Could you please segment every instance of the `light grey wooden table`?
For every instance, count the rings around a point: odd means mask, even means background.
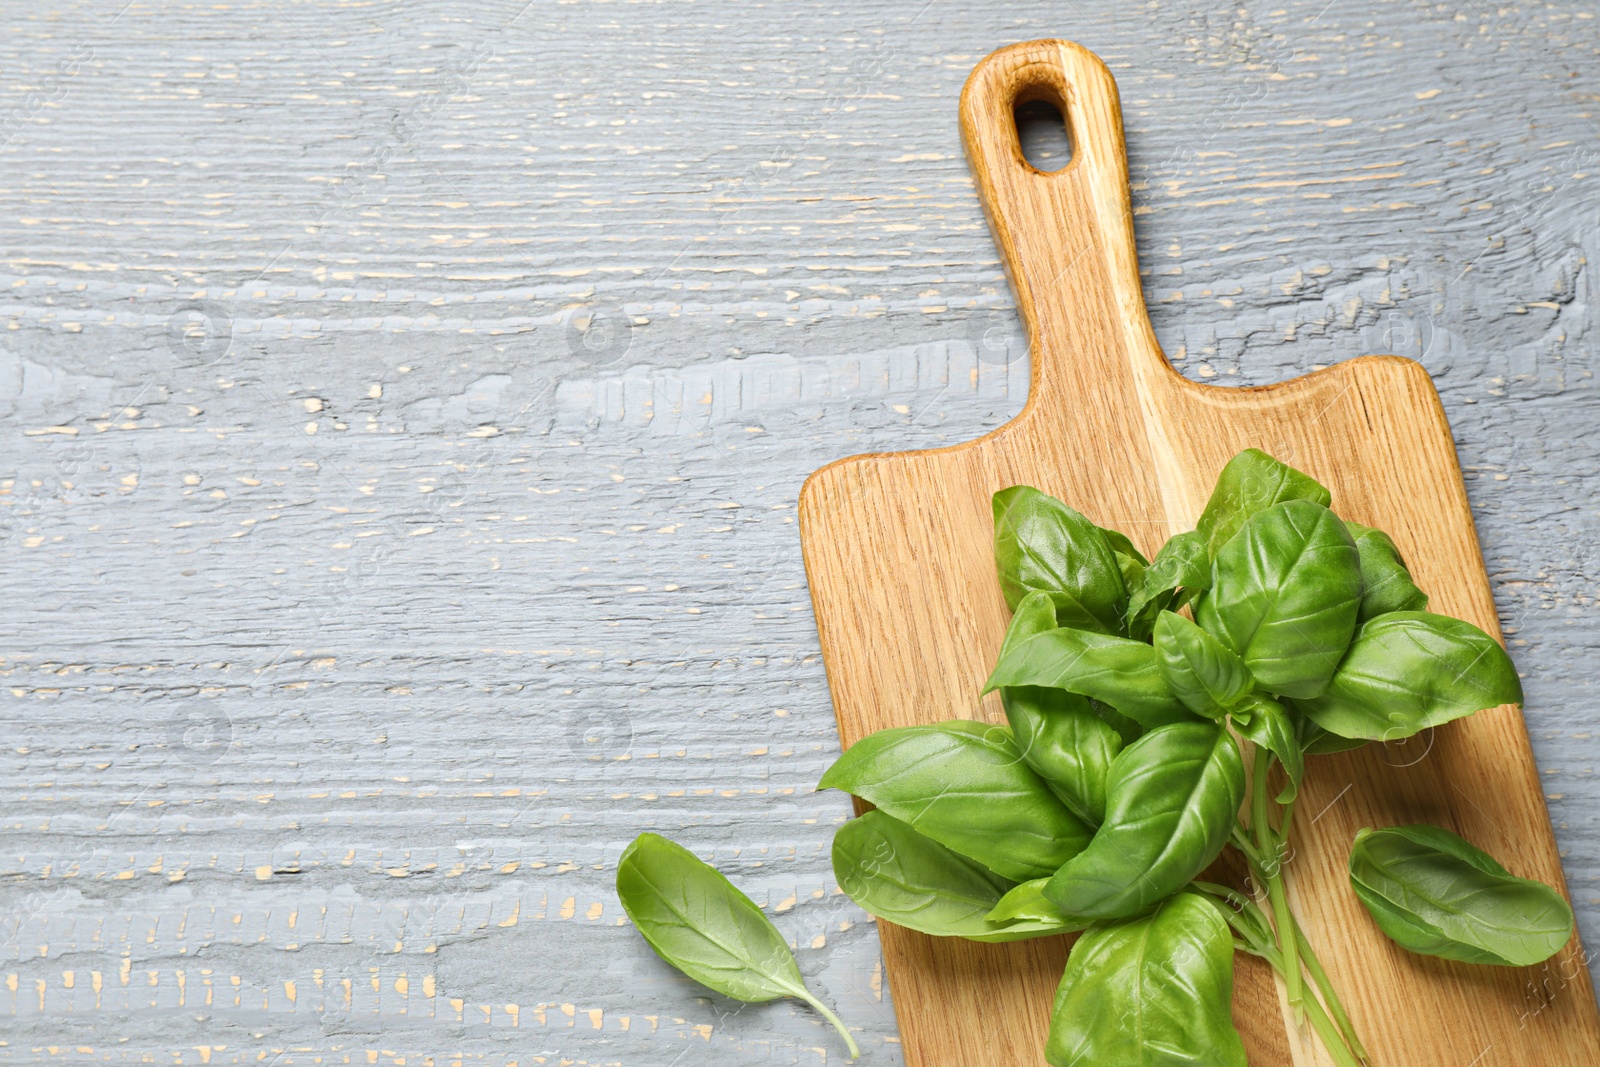
[[[0,38],[0,301],[0,557],[4,560],[0,1060],[19,1063],[819,1065],[843,1060],[838,1040],[804,1009],[714,999],[661,965],[622,919],[611,887],[617,853],[642,828],[684,840],[772,910],[812,983],[859,1032],[868,1064],[900,1062],[873,925],[834,886],[827,847],[847,801],[812,789],[837,743],[794,527],[796,492],[808,471],[851,452],[937,446],[978,436],[1020,410],[1029,374],[1024,342],[957,140],[956,95],[974,62],[1012,40],[1066,35],[1100,52],[1121,84],[1147,293],[1162,343],[1185,374],[1223,384],[1268,383],[1371,350],[1416,356],[1433,370],[1451,418],[1504,624],[1527,683],[1527,716],[1587,941],[1600,944],[1600,828],[1596,800],[1600,443],[1592,318],[1600,256],[1599,23],[1591,4],[1371,3],[740,4],[719,0],[607,3],[89,0],[6,6]]]

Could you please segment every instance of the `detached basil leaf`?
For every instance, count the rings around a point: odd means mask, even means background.
[[[1308,500],[1293,500],[1264,509],[1247,520],[1215,557],[1213,586],[1196,606],[1196,621],[1239,654],[1261,687],[1275,694],[1299,698],[1316,696],[1325,689],[1351,640],[1362,592],[1358,553],[1342,522],[1329,509]]]
[[[841,889],[859,906],[876,917],[934,936],[957,936],[989,942],[1018,940],[1082,929],[1084,922],[1072,923],[1056,912],[1046,915],[1015,915],[993,923],[986,917],[1005,900],[1015,884],[882,812],[875,809],[846,823],[835,836],[832,851],[833,868]]]
[[[1214,860],[1230,836],[1245,790],[1244,766],[1236,743],[1228,731],[1215,723],[1193,722],[1166,726],[1153,730],[1117,755],[1108,774],[1106,818],[1086,850],[1063,865],[1046,886],[1047,897],[1066,913],[1094,918],[1114,918],[1133,914],[1176,891]]]
[[[1063,689],[1102,701],[1144,726],[1150,727],[1193,718],[1167,685],[1156,660],[1154,648],[1145,642],[1063,627],[1004,644],[998,662],[985,687],[985,693],[1004,686],[1040,686]]]
[[[1063,805],[1024,761],[1005,728],[956,720],[936,725],[881,730],[857,741],[823,775],[818,788],[838,788],[860,797],[923,834],[1011,880],[1022,881],[1050,874],[1085,847],[1093,832]]]
[[[1331,495],[1327,489],[1310,477],[1257,449],[1247,449],[1235,455],[1221,471],[1212,495],[1195,528],[1205,541],[1209,555],[1214,557],[1223,545],[1254,515],[1286,500],[1308,500],[1326,507],[1331,504]]]
[[[1294,800],[1304,776],[1304,754],[1293,720],[1282,704],[1258,694],[1244,702],[1235,711],[1233,722],[1240,735],[1272,753],[1284,767],[1288,782],[1275,799],[1280,805]]]
[[[1424,612],[1393,612],[1370,620],[1361,627],[1325,692],[1314,699],[1296,701],[1296,707],[1322,728],[1341,737],[1394,741],[1480,710],[1523,701],[1521,685],[1512,662],[1498,642],[1466,621]]]
[[[1364,622],[1378,615],[1396,611],[1426,611],[1429,597],[1415,585],[1397,548],[1389,535],[1380,530],[1346,520],[1345,525],[1358,549],[1363,585],[1359,621]]]
[[[1211,585],[1211,565],[1205,538],[1196,530],[1170,537],[1143,573],[1137,586],[1131,586],[1127,612],[1127,627],[1129,636],[1142,640],[1147,638],[1158,615],[1163,610],[1180,608],[1178,589],[1183,588],[1186,597],[1207,588]]]
[[[644,833],[625,849],[618,863],[617,891],[626,914],[659,957],[696,981],[715,991],[745,1002],[764,1002],[788,996],[804,1000],[823,1014],[845,1039],[853,1059],[860,1054],[855,1041],[835,1015],[805,988],[800,971],[785,939],[761,910],[717,871],[683,848],[658,834]]]
[[[1126,590],[1120,569],[1103,531],[1074,509],[1032,487],[1016,486],[995,493],[992,502],[995,530],[995,556],[999,581],[1008,606],[1015,609],[1029,592],[1047,592],[1055,605],[1059,624],[1106,633],[1119,633],[1126,600]]]
[[[1002,690],[1002,700],[1015,743],[1028,765],[1041,776],[1053,793],[1087,824],[1097,827],[1105,814],[1105,776],[1112,761],[1123,745],[1117,731],[1091,711],[1088,699],[1065,690],[1034,687],[1008,687]]]
[[[1181,893],[1166,901],[1151,915],[1098,926],[1083,935],[1073,948],[1054,1003],[1046,1059],[1054,1067],[1247,1067],[1246,1052],[1231,1016],[1234,947],[1229,927],[1215,906],[1195,893]]]
[[[1153,635],[1157,658],[1168,686],[1191,711],[1214,720],[1220,720],[1226,712],[1250,691],[1254,680],[1242,660],[1219,640],[1188,619],[1173,612],[1161,612],[1156,622]]]
[[[1528,966],[1549,959],[1567,943],[1573,934],[1573,911],[1557,890],[1540,882],[1513,876],[1491,857],[1455,834],[1434,826],[1418,825],[1375,831],[1364,829],[1357,835],[1349,864],[1351,883],[1357,895],[1385,934],[1410,951],[1459,961],[1506,966]]]

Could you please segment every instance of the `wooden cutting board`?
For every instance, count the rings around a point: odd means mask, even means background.
[[[1094,54],[1070,42],[1047,40],[1006,47],[978,64],[961,95],[960,118],[970,164],[1032,341],[1032,384],[1027,406],[1015,420],[979,440],[945,449],[851,457],[817,471],[802,488],[799,511],[806,566],[843,745],[878,729],[961,717],[1004,722],[997,698],[979,699],[1009,619],[992,563],[991,493],[1022,482],[1056,495],[1101,524],[1123,530],[1150,556],[1168,535],[1193,527],[1222,464],[1243,447],[1259,447],[1323,481],[1342,517],[1382,527],[1394,537],[1435,611],[1467,619],[1496,636],[1500,631],[1448,425],[1429,376],[1419,364],[1389,355],[1359,358],[1282,384],[1255,388],[1208,387],[1184,379],[1164,360],[1146,313],[1137,269],[1118,96],[1112,75]],[[1513,873],[1565,886],[1522,715],[1503,707],[1446,726],[1409,742],[1314,758],[1299,804],[1289,881],[1293,901],[1378,1067],[1593,1067],[1600,1062],[1600,1020],[1578,940],[1542,968],[1508,969],[1453,963],[1406,953],[1381,937],[1349,889],[1344,864],[1358,828],[1427,821],[1453,829],[1500,859]],[[1065,937],[994,946],[928,936],[878,923],[908,1067],[1041,1065],[1050,1007],[1071,941]],[[1325,1064],[1314,1038],[1297,1035],[1266,965],[1240,954],[1233,1010],[1255,1066]],[[1066,117],[1073,157],[1061,172],[1039,173],[1021,155],[1013,115],[1015,105],[1042,99]]]

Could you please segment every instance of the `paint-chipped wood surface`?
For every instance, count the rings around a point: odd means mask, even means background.
[[[1022,409],[1029,369],[1013,303],[959,147],[955,98],[975,62],[1008,41],[1065,35],[1104,56],[1121,86],[1144,286],[1158,338],[1187,377],[1265,384],[1373,350],[1416,356],[1432,371],[1451,422],[1499,616],[1528,688],[1527,722],[1583,934],[1595,944],[1600,891],[1595,754],[1600,531],[1592,253],[1600,249],[1595,66],[1600,29],[1589,5],[1072,5],[635,3],[112,3],[7,6],[0,38],[0,293],[0,559],[4,560],[0,1061],[91,1063],[818,1064],[842,1059],[836,1039],[804,1009],[702,998],[621,925],[610,882],[619,850],[642,827],[683,839],[773,910],[813,984],[860,1033],[868,1064],[901,1062],[874,926],[835,891],[826,848],[849,803],[811,788],[838,746],[793,519],[803,477],[843,455],[955,444],[995,428]],[[1524,990],[1524,1012],[1572,994],[1555,968]]]

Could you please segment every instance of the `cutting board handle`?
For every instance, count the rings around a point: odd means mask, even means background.
[[[1165,359],[1148,321],[1139,277],[1118,93],[1111,72],[1093,52],[1066,40],[1040,40],[1004,47],[979,63],[967,81],[960,102],[961,127],[970,165],[1032,340],[1033,363],[1030,405],[1055,409],[1080,402],[1089,383],[1134,377],[1145,394],[1156,376],[1178,376]],[[1021,149],[1014,114],[1016,106],[1041,100],[1054,105],[1065,118],[1071,147],[1071,160],[1058,172],[1040,172],[1027,161]],[[1041,353],[1070,353],[1070,359],[1041,359]]]

